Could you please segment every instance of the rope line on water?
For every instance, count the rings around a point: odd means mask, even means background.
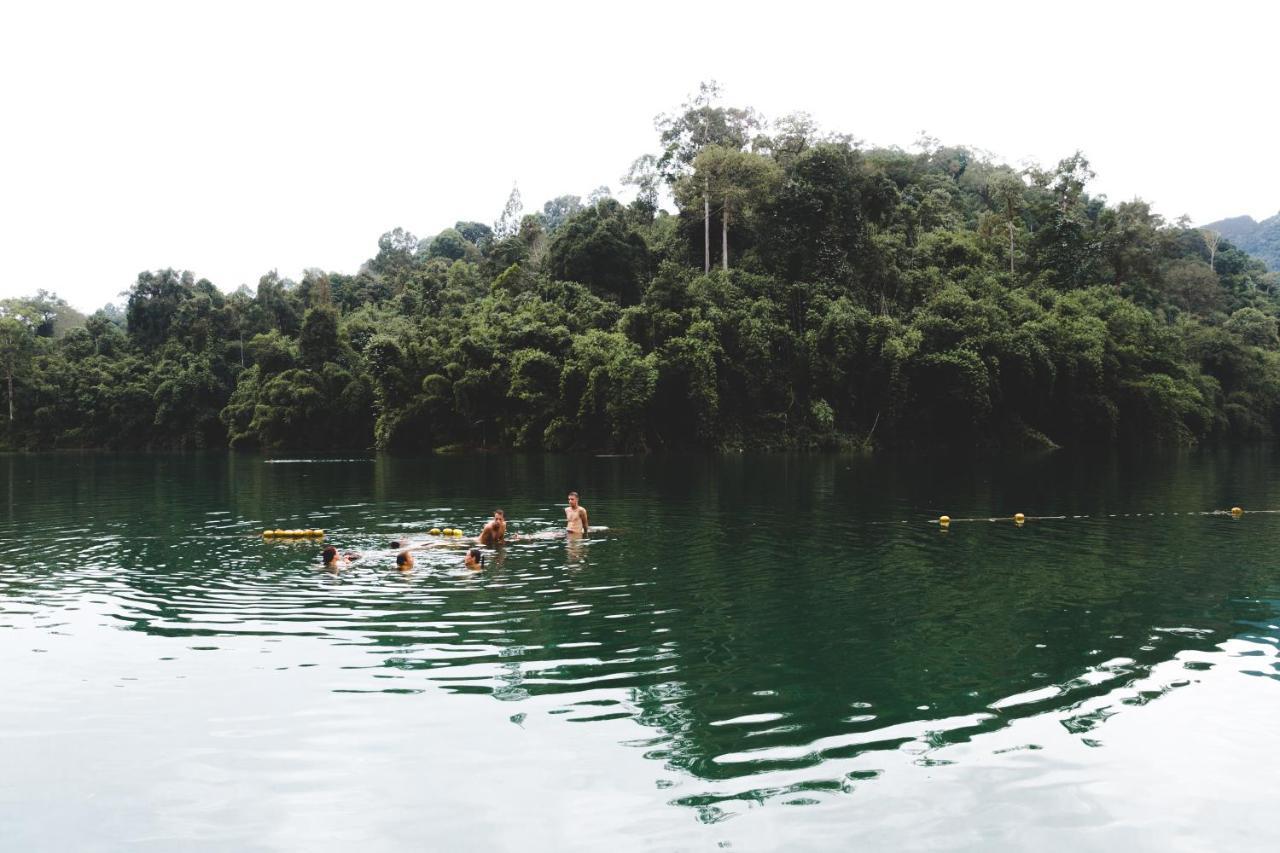
[[[924,524],[945,529],[952,524],[1012,522],[1019,527],[1030,521],[1065,521],[1103,519],[1177,517],[1181,516],[1202,517],[1226,517],[1238,520],[1245,515],[1280,515],[1280,509],[1244,510],[1238,506],[1227,510],[1112,513],[1042,515],[1026,515],[1018,512],[1012,515],[985,517],[952,517],[945,515],[932,518],[864,522],[872,526]],[[332,530],[316,531],[318,535],[264,536],[260,528],[251,531],[224,534],[196,533],[176,535],[158,535],[94,534],[84,530],[78,538],[91,536],[117,538],[122,541],[193,539],[242,539],[249,537],[270,543],[318,544],[336,533],[343,536],[364,536],[370,534]],[[0,537],[0,542],[15,541],[28,541],[29,537]],[[65,541],[68,537],[59,537],[54,541]],[[441,537],[444,542],[449,537]]]
[[[1103,513],[1081,514],[1043,515],[1038,516],[1019,513],[1011,515],[988,517],[952,517],[945,515],[929,519],[868,522],[873,525],[892,525],[922,523],[945,528],[954,523],[973,523],[984,522],[988,523],[1011,522],[1019,526],[1029,521],[1052,521],[1129,518],[1148,518],[1186,516],[1196,516],[1205,517],[1214,516],[1238,519],[1247,513],[1239,506],[1226,510],[1194,511],[1168,511],[1144,513]],[[1280,509],[1248,510],[1249,515],[1280,514]]]

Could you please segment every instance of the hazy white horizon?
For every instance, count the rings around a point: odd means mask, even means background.
[[[483,14],[410,3],[86,3],[7,6],[0,12],[0,112],[9,131],[0,138],[0,297],[53,290],[84,311],[115,301],[144,269],[187,268],[229,292],[273,269],[295,280],[308,266],[349,273],[374,254],[379,234],[398,226],[427,237],[461,219],[493,222],[516,181],[529,212],[556,195],[613,187],[634,157],[657,148],[654,115],[675,109],[702,80],[718,79],[728,104],[753,106],[770,118],[806,110],[827,130],[851,133],[869,145],[911,146],[923,131],[949,145],[970,145],[1013,163],[1052,164],[1080,148],[1098,173],[1090,191],[1117,201],[1141,196],[1170,221],[1185,213],[1198,224],[1240,214],[1262,219],[1280,211],[1280,175],[1268,168],[1276,122],[1266,111],[1279,13],[1274,6],[1229,0],[1218,4],[1081,2],[1070,6],[986,2],[847,5],[834,11],[804,0],[780,6],[660,1],[632,7],[585,3],[485,4]]]

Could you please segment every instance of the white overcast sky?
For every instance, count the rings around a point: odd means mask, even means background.
[[[388,2],[11,2],[0,8],[0,297],[26,295],[43,286],[87,311],[116,300],[143,269],[187,268],[229,291],[273,269],[295,279],[309,266],[350,273],[375,252],[378,235],[398,225],[426,237],[462,218],[493,222],[516,181],[529,211],[555,195],[613,186],[633,158],[656,147],[653,117],[678,106],[702,79],[720,80],[729,104],[754,106],[768,117],[805,109],[826,129],[850,133],[869,144],[911,146],[923,131],[943,142],[986,149],[1010,161],[1049,164],[1082,148],[1099,176],[1091,189],[1116,201],[1141,196],[1171,220],[1184,212],[1200,223],[1231,215],[1269,216],[1280,210],[1276,103],[1280,7],[1270,2],[819,2],[468,3]]]

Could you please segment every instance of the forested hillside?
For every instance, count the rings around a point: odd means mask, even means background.
[[[0,310],[0,379],[6,399],[0,443],[11,448],[205,448],[429,450],[444,447],[627,451],[673,448],[1075,444],[1271,438],[1280,426],[1280,349],[1276,277],[1230,242],[1154,215],[1141,200],[1112,204],[1089,193],[1090,166],[1079,153],[1050,168],[1021,170],[927,140],[913,151],[862,147],[845,136],[821,132],[802,114],[767,123],[752,110],[722,106],[708,88],[658,123],[654,149],[631,164],[626,205],[601,189],[585,200],[568,194],[525,212],[516,192],[494,225],[465,221],[423,240],[397,227],[378,239],[376,254],[351,275],[309,269],[297,282],[271,274],[229,295],[191,273],[165,269],[140,274],[121,313],[103,311],[59,335],[57,299],[8,300]]]
[[[1280,213],[1258,223],[1250,216],[1235,217],[1218,221],[1205,226],[1205,230],[1218,233],[1244,251],[1261,259],[1274,271],[1280,271]]]

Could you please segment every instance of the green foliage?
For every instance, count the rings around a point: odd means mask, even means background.
[[[626,225],[623,207],[611,198],[570,216],[559,229],[549,248],[549,266],[551,274],[557,279],[585,283],[596,293],[614,298],[624,304],[633,304],[639,300],[642,284],[648,272],[649,264],[648,250],[642,237]]]
[[[162,270],[139,274],[124,303],[83,318],[52,294],[0,301],[0,376],[7,403],[0,441],[6,447],[382,449],[424,453],[440,446],[588,450],[763,446],[1050,445],[1087,442],[1164,443],[1271,438],[1280,433],[1280,280],[1244,251],[1235,230],[1217,243],[1183,224],[1168,225],[1139,200],[1111,206],[1089,194],[1090,165],[1077,153],[1050,169],[1019,170],[928,139],[915,151],[863,148],[797,113],[768,127],[754,110],[725,106],[711,83],[675,113],[658,119],[659,148],[636,159],[624,180],[639,196],[626,206],[605,191],[556,197],[528,216],[515,189],[494,228],[464,220],[424,241],[398,227],[380,236],[376,254],[351,275],[307,270],[299,284],[272,273],[229,295],[187,272]],[[704,274],[704,253],[731,243],[734,263]],[[678,203],[675,213],[657,210],[664,183]]]
[[[303,323],[299,340],[299,346],[301,357],[304,363],[313,368],[321,367],[324,363],[337,360],[341,349],[341,343],[339,339],[337,312],[330,306],[322,305],[307,310]]]

